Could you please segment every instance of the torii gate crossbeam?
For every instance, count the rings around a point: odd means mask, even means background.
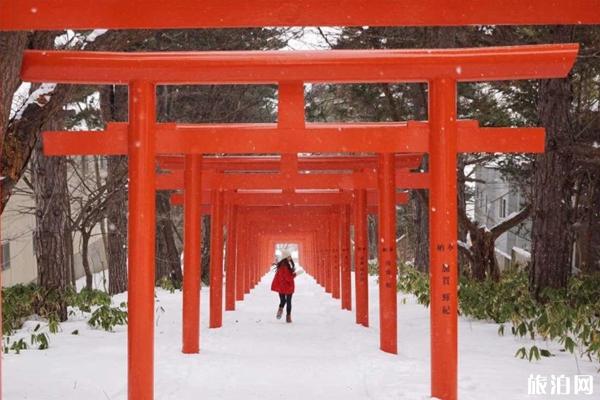
[[[598,3],[593,0],[555,0],[551,3],[541,0],[532,0],[525,2],[517,0],[504,0],[500,3],[486,0],[474,0],[467,2],[456,0],[422,0],[417,2],[409,0],[371,0],[367,2],[359,0],[297,0],[293,2],[283,2],[275,0],[263,0],[256,2],[225,0],[204,0],[200,3],[193,0],[172,0],[167,3],[160,0],[107,0],[100,2],[91,2],[84,7],[75,0],[48,0],[41,2],[34,0],[0,0],[0,30],[47,30],[107,28],[112,29],[217,28],[232,28],[280,26],[434,26],[495,25],[570,24],[600,24],[600,17],[597,11]]]

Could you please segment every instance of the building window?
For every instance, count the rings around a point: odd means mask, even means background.
[[[10,247],[9,242],[3,242],[1,246],[0,259],[1,263],[2,271],[6,270],[10,268]]]
[[[507,199],[503,198],[502,198],[499,203],[499,217],[501,218],[505,218],[507,214],[506,215],[507,207]]]

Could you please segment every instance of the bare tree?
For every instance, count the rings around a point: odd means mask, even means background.
[[[126,190],[128,169],[126,156],[109,156],[107,162],[107,176],[106,180],[107,190],[113,194],[110,200],[106,205],[107,235],[107,243],[106,250],[108,266],[109,284],[109,294],[115,294],[127,291],[127,195]],[[100,102],[103,121],[106,123],[110,121],[125,121],[127,116],[127,91],[125,87],[103,87],[100,92]]]

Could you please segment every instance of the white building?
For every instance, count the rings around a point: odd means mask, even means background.
[[[6,287],[21,283],[28,283],[37,281],[37,266],[34,248],[33,235],[36,225],[36,219],[34,213],[35,203],[29,191],[23,183],[19,182],[17,189],[10,199],[1,217],[1,232],[2,254],[0,260],[2,268],[2,286]],[[100,228],[96,227],[88,248],[90,266],[95,273],[108,267]],[[73,239],[75,276],[79,278],[85,275],[81,259],[81,242],[79,234],[75,234]],[[69,186],[73,192],[77,192],[77,183],[70,173]],[[84,163],[91,160],[80,159]],[[84,172],[87,167],[81,168]]]
[[[492,227],[513,213],[520,211],[523,205],[522,195],[518,188],[505,181],[497,168],[484,166],[477,166],[475,170],[475,177],[477,181],[475,187],[474,210],[474,218],[481,225]],[[531,248],[531,223],[528,219],[526,222],[515,227],[501,235],[496,241],[496,255],[501,268],[515,262],[520,263],[527,263],[528,253]]]
[[[37,268],[33,244],[33,234],[36,224],[34,214],[29,211],[34,207],[34,202],[30,195],[19,194],[15,194],[10,198],[1,218],[2,260],[2,286],[11,286],[18,283],[28,283],[37,280]],[[18,185],[22,188],[21,184]]]

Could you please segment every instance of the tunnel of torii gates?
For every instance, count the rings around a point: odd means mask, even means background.
[[[480,128],[477,121],[457,120],[457,83],[566,77],[578,53],[578,44],[548,45],[442,50],[356,50],[277,52],[112,53],[94,52],[26,51],[21,73],[24,81],[81,84],[125,84],[129,85],[129,123],[109,123],[103,132],[44,132],[44,150],[47,155],[103,155],[126,154],[129,158],[129,206],[128,361],[129,399],[138,400],[153,398],[155,189],[183,188],[185,234],[183,324],[183,352],[192,353],[199,351],[200,221],[203,205],[210,205],[215,219],[232,221],[235,245],[225,264],[228,280],[225,287],[227,309],[234,308],[233,293],[238,301],[270,266],[269,245],[292,234],[303,246],[304,267],[335,297],[341,294],[343,308],[350,309],[348,205],[356,204],[359,267],[364,264],[366,210],[370,191],[376,190],[379,265],[380,349],[397,354],[395,215],[398,198],[397,187],[428,187],[430,192],[431,395],[445,400],[457,397],[457,221],[456,154],[472,152],[543,152],[545,135],[543,128]],[[428,121],[372,123],[309,123],[305,121],[304,83],[380,83],[384,82],[428,82]],[[191,124],[157,123],[155,87],[159,84],[278,84],[278,123]],[[218,303],[222,297],[222,221],[213,227],[213,278],[217,283],[210,299]],[[429,154],[429,169],[425,175],[408,171],[416,154]],[[320,158],[298,157],[298,153],[349,153],[339,159],[331,155],[319,169]],[[211,308],[211,326],[221,325],[220,303]],[[357,286],[357,308],[364,307],[364,282]],[[261,160],[258,154],[281,154],[277,160]],[[249,160],[226,158],[242,154],[256,155]],[[157,163],[172,174],[157,174]],[[364,278],[365,270],[357,270],[358,279]],[[363,308],[360,322],[367,325]],[[329,229],[318,229],[327,220]],[[243,169],[232,167],[238,161]],[[224,153],[227,157],[208,157]]]
[[[190,232],[200,233],[200,213],[211,214],[211,288],[210,327],[220,327],[222,322],[223,250],[223,225],[231,232],[227,247],[233,249],[227,256],[226,269],[227,282],[226,310],[235,310],[234,298],[240,300],[258,280],[261,273],[266,273],[272,261],[275,243],[268,237],[276,232],[280,243],[299,231],[304,235],[299,240],[301,263],[334,298],[340,298],[340,270],[342,275],[342,308],[351,310],[350,275],[350,206],[353,210],[355,231],[362,231],[357,236],[361,242],[356,248],[357,323],[368,326],[367,271],[367,245],[366,214],[377,211],[377,158],[373,156],[331,157],[299,156],[285,153],[282,157],[213,157],[201,159],[197,165],[183,157],[158,156],[158,166],[161,171],[171,170],[172,173],[157,175],[157,190],[185,190],[184,195],[172,195],[172,204],[185,205],[184,239],[184,251],[185,265],[197,265],[199,254],[195,251],[186,258],[187,246],[196,247],[200,239]],[[428,173],[409,173],[421,164],[422,155],[403,153],[394,156],[396,187],[428,188]],[[198,306],[199,302],[199,290],[187,291],[184,283],[184,352],[197,352],[199,348]],[[382,329],[382,343],[388,340],[396,341],[395,328]],[[319,182],[322,188],[314,189],[315,183],[302,181],[310,173],[325,179]],[[399,191],[396,195],[396,204],[407,204],[407,193]],[[188,272],[186,267],[184,275],[196,283],[198,278]],[[265,174],[271,174],[265,185]],[[345,190],[331,189],[337,185]],[[282,190],[266,189],[279,186]]]
[[[348,305],[346,260],[333,243],[347,228],[338,231],[337,224],[346,226],[347,204],[352,204],[357,236],[361,234],[370,183],[375,175],[377,212],[379,217],[380,307],[390,310],[382,321],[381,350],[396,354],[396,291],[395,228],[396,188],[403,172],[394,170],[395,153],[428,153],[429,166],[425,180],[430,191],[431,395],[444,400],[457,399],[457,253],[456,154],[472,152],[544,152],[544,128],[480,128],[477,122],[457,120],[457,83],[566,77],[578,52],[577,44],[499,48],[439,50],[384,50],[372,51],[155,53],[133,54],[70,52],[26,52],[21,73],[24,81],[82,84],[121,84],[129,86],[129,124],[109,124],[104,132],[45,133],[43,150],[49,155],[129,155],[128,297],[128,400],[152,400],[154,388],[154,259],[156,167],[157,156],[179,155],[185,158],[184,179],[185,227],[199,224],[189,216],[201,214],[203,205],[210,205],[233,229],[235,256],[225,259],[225,271],[234,258],[238,278],[235,293],[239,300],[266,267],[270,245],[281,240],[299,242],[305,269],[333,294],[338,279],[337,258],[341,256],[340,287]],[[297,0],[293,1],[183,0],[162,1],[114,0],[87,2],[82,8],[80,0],[0,0],[0,32],[17,30],[231,28],[282,26],[458,26],[475,25],[600,24],[599,0],[505,0],[501,1],[413,0]],[[428,121],[400,123],[320,124],[304,122],[303,83],[390,83],[421,82],[428,83]],[[280,87],[277,124],[178,124],[156,123],[156,84],[275,84]],[[269,174],[251,180],[268,193],[244,193],[245,179],[202,169],[211,154],[276,154],[287,155],[325,153],[372,153],[376,159],[376,175],[354,173],[347,177],[297,173],[289,180]],[[302,216],[302,224],[282,233],[266,207],[278,207],[291,222]],[[199,234],[199,228],[186,234],[186,261],[199,259],[199,254]],[[312,213],[326,214],[329,238],[321,228],[311,230]],[[187,289],[199,288],[199,264],[185,274]],[[232,309],[232,279],[226,280],[226,307]],[[256,249],[244,248],[251,234],[262,237]],[[222,228],[211,233],[221,243]],[[195,312],[197,304],[189,304],[184,313]],[[255,206],[241,202],[251,196]],[[191,329],[196,321],[183,318]],[[280,204],[261,204],[267,198]],[[366,250],[356,245],[356,254]],[[339,200],[353,195],[352,201]]]

